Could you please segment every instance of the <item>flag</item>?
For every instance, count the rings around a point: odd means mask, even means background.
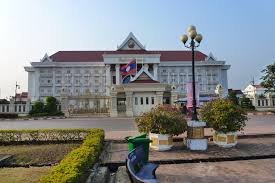
[[[187,92],[187,107],[190,108],[193,106],[193,87],[192,82],[189,82],[186,84],[187,88],[186,86]],[[199,107],[200,106],[199,99],[199,91],[198,84],[196,81],[195,85],[196,89],[195,88],[196,94],[196,107]]]
[[[137,68],[136,59],[132,59],[128,64],[124,65],[120,68],[120,72],[122,76],[131,75],[137,74],[136,73]]]

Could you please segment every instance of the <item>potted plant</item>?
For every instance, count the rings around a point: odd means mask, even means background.
[[[137,123],[138,131],[140,132],[149,134],[149,137],[151,141],[150,146],[152,148],[159,151],[164,151],[169,150],[172,148],[173,144],[173,140],[172,136],[181,134],[185,132],[187,127],[187,123],[185,119],[185,117],[181,112],[181,111],[174,106],[168,105],[159,105],[154,108],[151,109],[151,111],[141,114],[140,116],[135,119],[136,125]]]
[[[236,105],[231,101],[227,99],[216,99],[205,104],[201,109],[201,116],[203,121],[207,122],[209,127],[212,127],[215,131],[213,135],[213,142],[218,145],[224,147],[232,147],[236,145],[237,143],[237,132],[243,129],[245,125],[245,121],[248,120],[246,111],[241,108],[240,106]]]

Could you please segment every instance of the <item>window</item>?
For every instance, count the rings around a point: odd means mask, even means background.
[[[21,105],[19,105],[19,112],[21,112]]]
[[[141,97],[140,100],[140,105],[143,105],[143,97]]]
[[[48,80],[48,83],[51,83],[51,80]]]
[[[260,100],[258,100],[258,106],[261,106]]]
[[[57,74],[61,74],[62,73],[61,70],[57,70],[56,73]]]
[[[116,84],[116,76],[113,76],[112,79],[112,83],[115,84]]]
[[[273,98],[273,106],[275,106],[275,100]]]
[[[268,100],[266,100],[266,106],[268,106]]]
[[[5,112],[5,108],[4,107],[6,106],[2,106],[2,112]]]
[[[146,105],[150,104],[149,103],[149,97],[146,97]]]
[[[69,70],[67,70],[67,74],[70,74],[72,72]]]
[[[7,112],[9,112],[9,108],[8,104],[6,108]]]
[[[262,106],[264,106],[264,100],[262,100]]]
[[[17,112],[17,106],[15,104],[15,112]]]
[[[61,80],[59,79],[55,81],[57,82],[55,83],[60,84],[61,82]]]
[[[151,97],[151,104],[154,104],[154,97]]]
[[[25,105],[23,105],[23,112],[25,112]]]
[[[135,105],[138,105],[138,99],[139,98],[135,97]]]

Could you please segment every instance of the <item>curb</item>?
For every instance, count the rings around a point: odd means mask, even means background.
[[[271,115],[275,115],[275,113],[271,112],[248,112],[247,115],[250,116],[258,116]]]
[[[266,134],[252,134],[242,135],[238,135],[238,139],[243,139],[260,138],[264,138],[275,137],[275,133],[270,133]],[[124,139],[105,139],[106,142],[117,143],[126,143],[128,142]],[[182,137],[173,137],[173,142],[181,142],[185,139]],[[212,141],[212,137],[214,136],[210,135],[212,136],[206,136],[204,137]]]
[[[254,160],[267,159],[273,159],[275,158],[275,154],[270,154],[272,155],[267,155],[249,156],[243,156],[227,157],[213,158],[213,157],[202,159],[184,159],[166,160],[162,160],[148,161],[151,163],[160,164],[158,165],[171,164],[178,164],[193,163],[212,162],[217,162],[236,161]],[[108,169],[112,172],[116,172],[120,166],[125,166],[125,162],[121,161],[117,161],[115,162],[103,163],[99,165],[102,166],[108,167]]]
[[[0,121],[21,121],[24,120],[22,121],[35,120],[45,120],[60,119],[64,119],[68,118],[64,116],[62,117],[38,117],[28,118],[24,118],[10,119],[0,119]]]

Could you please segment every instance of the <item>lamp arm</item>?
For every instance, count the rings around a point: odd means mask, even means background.
[[[191,45],[189,45],[189,46],[185,44],[183,45],[187,48],[191,48]]]

